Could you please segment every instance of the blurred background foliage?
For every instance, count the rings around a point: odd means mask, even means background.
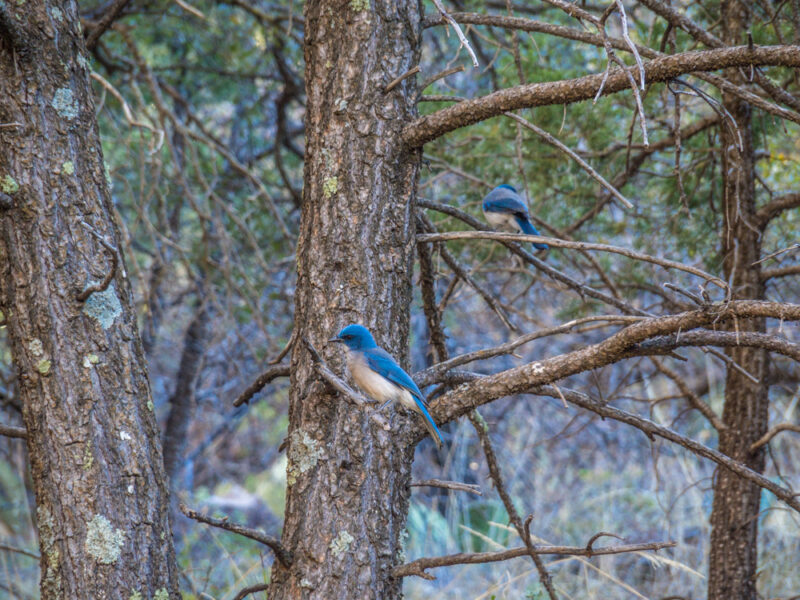
[[[287,380],[276,380],[239,410],[231,403],[288,344],[292,329],[296,247],[303,173],[303,19],[301,2],[248,0],[178,2],[133,0],[91,53],[98,116],[106,161],[165,445],[178,444],[180,459],[171,481],[178,497],[192,506],[277,534],[280,528],[286,479],[284,454],[278,450],[287,430]],[[498,183],[512,183],[527,200],[539,229],[553,236],[633,248],[719,273],[721,166],[718,122],[682,140],[677,179],[674,143],[652,153],[644,147],[632,95],[629,91],[574,105],[539,108],[518,113],[570,146],[610,181],[624,177],[621,191],[636,205],[632,211],[604,201],[606,192],[570,159],[509,119],[497,118],[455,132],[426,146],[418,197],[452,205],[480,219],[480,199]],[[713,466],[664,441],[652,442],[639,432],[542,396],[506,398],[483,408],[507,483],[520,512],[534,515],[532,532],[545,543],[583,546],[597,531],[610,531],[631,541],[674,539],[679,545],[669,551],[591,558],[549,557],[546,562],[565,598],[627,598],[698,597],[704,590]],[[519,263],[499,244],[475,240],[448,243],[447,248],[500,303],[519,331],[506,328],[473,289],[456,279],[434,246],[437,292],[451,355],[496,345],[528,332],[585,316],[618,313]],[[520,544],[492,487],[476,435],[467,421],[446,425],[446,445],[439,453],[428,439],[418,447],[414,479],[440,478],[480,484],[483,496],[414,487],[405,542],[405,558],[504,548]],[[420,81],[456,64],[468,67],[421,90],[421,114],[449,105],[441,96],[475,97],[520,83],[557,80],[605,70],[604,49],[550,36],[482,27],[465,28],[482,64],[474,70],[455,36],[433,26],[424,31]],[[231,599],[242,586],[267,581],[272,555],[254,542],[186,520],[175,511],[175,532],[185,598]],[[650,360],[641,357],[562,382],[714,446],[715,433]],[[38,561],[5,546],[38,552],[24,443],[0,439],[0,597],[38,598]],[[697,293],[698,279],[618,256],[550,249],[546,263],[641,310],[661,314],[686,308],[686,299],[661,286],[668,281]],[[404,588],[407,598],[545,598],[532,563],[522,558],[510,562],[438,569],[436,581],[407,578]],[[800,521],[767,493],[762,494],[759,591],[767,599],[800,591]],[[760,197],[764,201],[800,185],[800,133],[797,126],[755,111]],[[473,371],[492,372],[597,342],[621,326],[597,321],[520,347],[518,353],[472,364]],[[683,349],[687,362],[661,359],[716,411],[722,407],[725,365],[700,349]],[[798,365],[777,357],[772,374],[772,421],[798,421]],[[644,99],[649,141],[653,145],[674,135],[676,96],[664,85],[652,85]],[[800,437],[785,433],[771,443],[766,475],[800,487]],[[756,2],[752,32],[759,45],[797,37],[788,9],[770,22],[769,2]],[[633,39],[657,49],[667,28],[642,6],[626,1]],[[432,364],[426,323],[418,290],[412,308],[412,371]],[[13,367],[6,343],[2,343],[2,422],[20,424]],[[787,210],[768,230],[763,246],[765,254],[795,243],[800,214]],[[680,128],[720,116],[712,101],[680,94]],[[519,4],[513,14],[579,28],[578,23],[545,3]],[[798,301],[797,276],[771,280],[767,294],[774,300]],[[718,1],[677,2],[696,21],[711,26]],[[507,14],[506,2],[452,1],[453,10]],[[180,403],[188,410],[186,434],[176,434],[168,425],[171,406]],[[108,1],[80,2],[86,22],[96,21],[108,8]],[[439,230],[464,230],[460,222],[434,211],[425,211]],[[676,52],[694,48],[692,39],[679,31],[672,43]],[[769,266],[797,264],[797,253],[778,256]],[[199,348],[198,364],[181,366],[189,347]],[[173,398],[187,377],[194,397]],[[770,76],[781,83],[796,75],[774,68]],[[720,100],[716,89],[693,79],[711,99]],[[619,20],[611,18],[607,31],[619,36]],[[797,340],[797,328],[784,325],[784,334]],[[584,2],[597,15],[606,7]]]

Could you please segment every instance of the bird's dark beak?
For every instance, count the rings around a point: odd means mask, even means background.
[[[326,341],[329,343],[343,343],[343,341],[342,339],[338,337],[335,337],[328,340]]]

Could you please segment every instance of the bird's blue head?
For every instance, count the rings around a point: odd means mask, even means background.
[[[517,193],[517,190],[515,188],[508,184],[502,184],[498,186],[494,189],[505,189],[509,190],[514,193]]]
[[[328,341],[333,342],[342,343],[352,350],[365,350],[377,347],[377,345],[370,331],[361,325],[355,324],[351,324],[342,329],[335,338]]]

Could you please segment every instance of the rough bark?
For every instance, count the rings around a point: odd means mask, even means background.
[[[344,325],[355,321],[371,328],[379,343],[406,364],[414,232],[413,208],[420,153],[405,150],[401,141],[402,127],[415,116],[413,78],[407,79],[385,94],[384,86],[418,62],[420,6],[417,2],[361,1],[335,3],[311,0],[305,4],[306,136],[302,219],[297,253],[298,269],[295,322],[298,341],[293,350],[289,419],[288,486],[282,544],[295,555],[290,568],[275,564],[269,597],[274,600],[286,598],[395,598],[401,594],[401,582],[391,577],[407,515],[410,469],[414,449],[411,432],[421,426],[415,418],[388,408],[392,431],[384,431],[348,401],[327,388],[315,372],[312,358],[303,339],[312,343],[339,374],[344,370],[341,349],[324,345]]]
[[[169,400],[170,408],[164,433],[163,447],[164,465],[172,490],[181,487],[176,480],[184,460],[184,453],[187,443],[187,437],[195,406],[195,390],[197,378],[203,361],[203,350],[206,342],[208,326],[208,308],[202,293],[203,287],[199,286],[200,295],[198,306],[185,334],[184,345],[176,378],[175,388]]]
[[[178,577],[169,523],[167,489],[147,375],[122,256],[107,288],[79,299],[82,290],[105,279],[112,267],[111,252],[98,238],[119,249],[119,237],[112,220],[111,200],[95,118],[86,54],[75,2],[17,2],[0,4],[0,124],[0,187],[10,200],[0,216],[0,303],[6,316],[14,361],[17,368],[37,510],[41,555],[41,597],[47,599],[159,597],[178,598]]]
[[[759,264],[752,264],[760,258],[760,229],[756,227],[755,160],[750,105],[727,94],[723,99],[726,108],[735,121],[738,135],[729,127],[721,127],[724,179],[722,248],[724,276],[732,285],[735,299],[764,299],[764,289]],[[720,469],[715,480],[711,520],[712,533],[709,560],[708,600],[756,600],[758,511],[761,489],[727,470]],[[725,401],[722,418],[727,428],[720,432],[718,450],[758,472],[763,472],[765,461],[763,448],[752,454],[749,449],[768,429],[768,351],[760,348],[733,347],[725,350],[729,357],[761,382],[754,383],[739,371],[729,367],[726,376]],[[748,4],[739,0],[727,0],[722,3],[722,19],[725,42],[730,45],[741,43],[749,22]],[[765,332],[765,319],[744,319],[733,324],[739,332]],[[734,82],[743,83],[742,73],[732,68],[726,75]]]

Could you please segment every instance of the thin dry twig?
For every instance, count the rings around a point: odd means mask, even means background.
[[[790,431],[800,433],[800,425],[789,423],[781,423],[772,427],[758,440],[751,445],[749,449],[751,453],[756,451],[763,446],[769,443],[775,436],[784,431]]]
[[[421,481],[413,482],[409,485],[412,487],[436,487],[440,488],[467,492],[481,496],[482,492],[480,486],[473,484],[468,484],[460,482],[435,479],[429,479]]]
[[[233,600],[242,600],[248,596],[248,595],[267,590],[269,587],[269,583],[260,583],[244,588],[235,596]]]
[[[479,63],[475,54],[469,42],[458,24],[445,9],[440,0],[432,0],[437,9],[448,24],[452,25],[460,42],[461,46],[465,48],[469,54],[472,62],[473,67],[478,67]]]
[[[250,528],[239,524],[229,522],[227,517],[221,519],[206,516],[190,508],[181,502],[178,507],[184,515],[196,521],[229,531],[257,541],[267,546],[272,549],[276,557],[284,566],[288,567],[291,563],[293,559],[291,552],[283,546],[278,538],[271,536],[259,530]]]
[[[632,209],[634,208],[633,204],[628,200],[612,185],[596,171],[585,161],[573,151],[559,140],[544,130],[535,125],[526,119],[514,113],[506,112],[505,116],[514,120],[524,127],[535,133],[543,139],[549,144],[557,148],[566,154],[576,162],[594,179],[607,189],[625,208]]]
[[[437,557],[422,558],[396,567],[392,570],[392,577],[418,576],[430,581],[436,578],[425,571],[428,569],[463,564],[479,564],[503,561],[528,555],[528,548],[524,546],[495,552],[475,553],[461,553]],[[671,541],[665,542],[652,542],[622,545],[593,549],[589,552],[586,547],[574,546],[551,546],[537,545],[533,551],[538,555],[595,556],[658,550],[675,547],[678,543]]]
[[[416,238],[418,242],[434,242],[467,239],[481,239],[547,243],[553,247],[580,250],[593,250],[614,253],[636,260],[647,262],[658,265],[666,269],[674,269],[692,274],[716,285],[727,292],[728,286],[725,281],[700,269],[677,262],[648,255],[624,248],[602,244],[561,240],[548,237],[510,233],[479,231],[465,231],[428,234],[418,234]]]
[[[269,383],[275,379],[281,377],[288,377],[291,373],[289,364],[278,364],[270,367],[258,376],[233,402],[233,407],[238,407],[250,401],[254,395],[260,391]]]
[[[384,93],[387,93],[393,89],[403,81],[419,72],[420,72],[420,66],[416,65],[390,82],[384,89]]]
[[[18,427],[0,424],[0,436],[22,439],[27,439],[27,430],[22,427]]]
[[[105,291],[109,286],[115,275],[118,265],[118,250],[108,242],[86,222],[81,221],[81,225],[83,226],[95,237],[111,256],[111,265],[102,281],[97,284],[90,285],[78,294],[77,299],[80,302],[85,302],[93,293]]]

